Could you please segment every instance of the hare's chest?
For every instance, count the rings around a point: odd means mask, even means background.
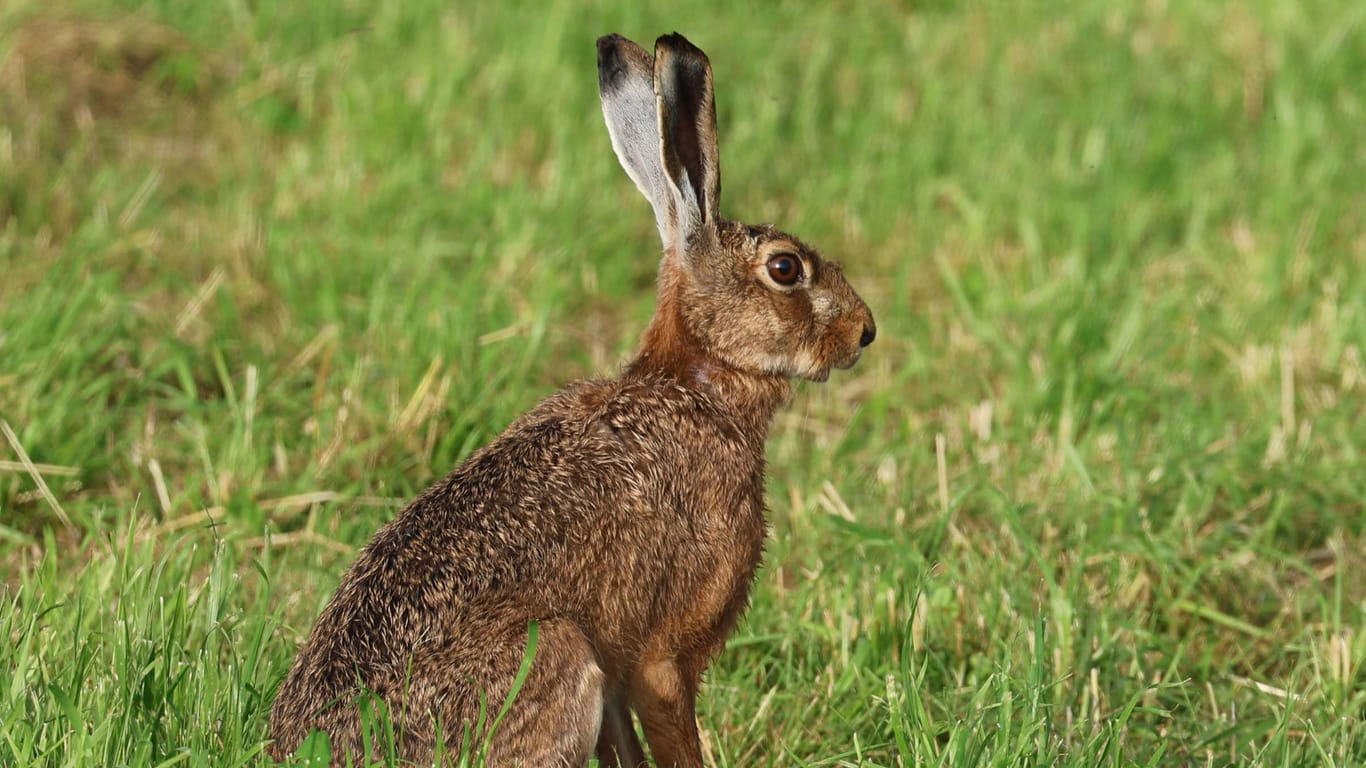
[[[679,585],[685,593],[676,595],[681,620],[677,628],[679,644],[710,655],[720,649],[746,607],[757,569],[761,561],[766,534],[762,497],[756,495],[739,501],[726,516],[718,516],[716,527],[707,532],[705,543],[698,547],[703,565],[687,580]]]

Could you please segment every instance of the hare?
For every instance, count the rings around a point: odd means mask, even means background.
[[[695,705],[701,677],[743,612],[765,542],[764,446],[771,419],[791,395],[792,378],[824,381],[832,368],[850,368],[875,336],[874,317],[835,265],[796,238],[767,225],[747,225],[722,218],[712,71],[705,54],[674,33],[657,39],[654,55],[617,34],[597,40],[600,97],[613,149],[631,179],[650,202],[663,244],[656,309],[637,354],[617,378],[574,383],[541,403],[413,502],[375,536],[344,577],[279,690],[271,715],[272,755],[291,754],[311,728],[328,732],[336,760],[365,758],[361,694],[384,703],[396,729],[397,751],[408,760],[431,762],[436,744],[490,738],[480,719],[481,707],[495,713],[512,689],[535,629],[537,639],[527,675],[505,719],[491,736],[488,765],[581,766],[595,753],[603,765],[641,766],[647,761],[630,716],[634,711],[658,766],[702,766]]]

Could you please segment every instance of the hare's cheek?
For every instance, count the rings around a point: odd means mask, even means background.
[[[807,292],[799,290],[777,296],[773,306],[776,323],[781,329],[784,344],[790,349],[796,344],[809,344],[816,347],[827,323],[816,311],[815,303],[818,299]]]

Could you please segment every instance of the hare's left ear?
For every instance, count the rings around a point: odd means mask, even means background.
[[[681,35],[675,33],[656,40],[654,63],[654,89],[657,98],[660,144],[664,172],[669,182],[674,203],[674,228],[681,251],[686,253],[690,244],[713,237],[718,226],[720,181],[712,71],[706,55]]]
[[[653,85],[654,62],[652,56],[640,46],[616,33],[598,38],[597,51],[601,105],[613,148],[623,168],[652,206],[661,238],[667,249],[675,235],[669,234],[676,216],[673,212],[674,196],[666,178],[660,155],[657,103]]]

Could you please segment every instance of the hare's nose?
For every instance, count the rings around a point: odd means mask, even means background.
[[[864,326],[859,342],[861,347],[866,347],[872,343],[876,336],[876,327],[871,323]]]

